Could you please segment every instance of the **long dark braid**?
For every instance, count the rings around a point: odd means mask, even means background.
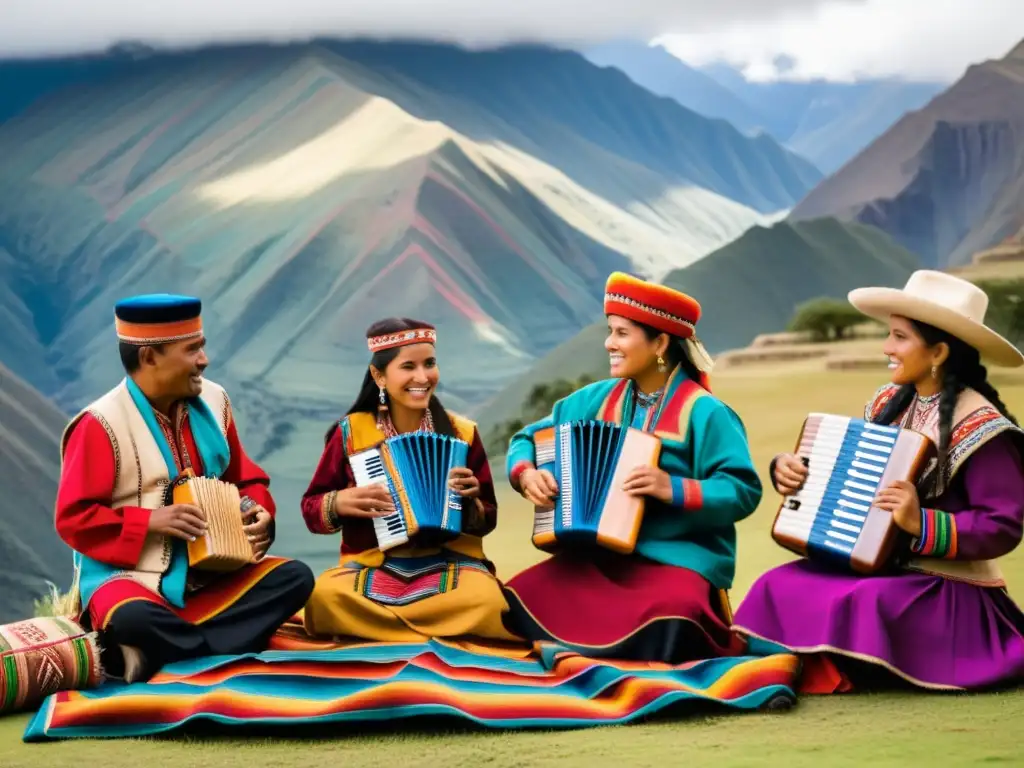
[[[989,401],[1003,416],[1017,426],[1019,422],[1008,410],[995,387],[988,380],[987,368],[981,363],[979,351],[946,332],[927,324],[912,320],[912,324],[927,345],[931,347],[944,342],[949,346],[949,355],[943,367],[939,409],[939,433],[940,443],[938,447],[939,471],[944,473],[953,425],[953,418],[959,395],[967,388],[972,388]],[[894,395],[875,419],[877,423],[891,424],[912,403],[915,393],[914,384],[906,384]]]

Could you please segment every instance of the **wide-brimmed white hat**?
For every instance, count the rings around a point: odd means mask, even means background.
[[[903,289],[872,287],[855,289],[847,295],[851,304],[866,315],[884,322],[892,315],[898,315],[930,325],[945,331],[978,350],[982,357],[998,365],[1012,367],[1024,366],[1024,354],[1002,336],[985,325],[984,321],[989,302],[987,294],[970,282],[946,273],[930,270],[918,270],[911,275]]]

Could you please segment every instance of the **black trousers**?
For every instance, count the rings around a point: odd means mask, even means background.
[[[193,624],[181,618],[167,608],[147,601],[133,601],[125,604],[114,612],[100,638],[104,651],[102,662],[109,675],[116,677],[123,675],[124,664],[118,646],[127,645],[137,647],[145,657],[145,677],[150,676],[166,664],[209,655],[236,655],[264,650],[274,632],[306,603],[313,590],[315,578],[310,568],[300,561],[288,561],[273,569],[227,610],[201,624]]]

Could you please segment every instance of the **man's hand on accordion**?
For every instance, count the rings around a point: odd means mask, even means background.
[[[480,492],[480,483],[478,479],[470,469],[465,467],[458,467],[452,469],[449,475],[449,487],[465,498],[476,498]]]
[[[203,511],[194,505],[186,504],[173,504],[151,511],[148,529],[153,532],[186,540],[194,541],[206,533],[207,525]]]
[[[900,528],[913,536],[921,536],[921,510],[920,503],[916,488],[912,483],[905,481],[896,481],[892,484],[878,493],[875,502],[879,508],[891,512],[895,523]]]
[[[262,559],[266,554],[271,544],[270,534],[269,530],[272,517],[266,509],[257,503],[242,509],[244,525],[243,529],[247,536],[253,549],[254,556],[257,561]]]
[[[367,517],[372,518],[379,517],[394,513],[395,507],[389,491],[385,486],[376,483],[371,485],[351,487],[337,492],[334,503],[334,512],[340,517]]]
[[[667,504],[671,504],[673,497],[671,479],[667,472],[657,467],[647,466],[640,466],[633,469],[627,477],[622,490],[634,496],[647,496],[655,498]]]

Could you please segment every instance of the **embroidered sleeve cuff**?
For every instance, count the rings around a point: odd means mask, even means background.
[[[335,511],[335,502],[338,491],[331,491],[322,495],[321,503],[321,522],[324,532],[329,533],[335,533],[341,529],[342,523]]]
[[[700,510],[703,506],[703,494],[700,482],[692,479],[671,476],[673,505],[685,511],[693,511]]]
[[[528,469],[533,468],[533,464],[529,461],[525,460],[521,460],[513,466],[511,471],[509,474],[509,481],[513,488],[517,490],[520,488],[519,479],[523,472]]]
[[[951,559],[956,558],[957,548],[957,536],[955,518],[950,513],[940,510],[929,508],[921,508],[921,535],[911,543],[911,549],[913,553],[923,556]]]

